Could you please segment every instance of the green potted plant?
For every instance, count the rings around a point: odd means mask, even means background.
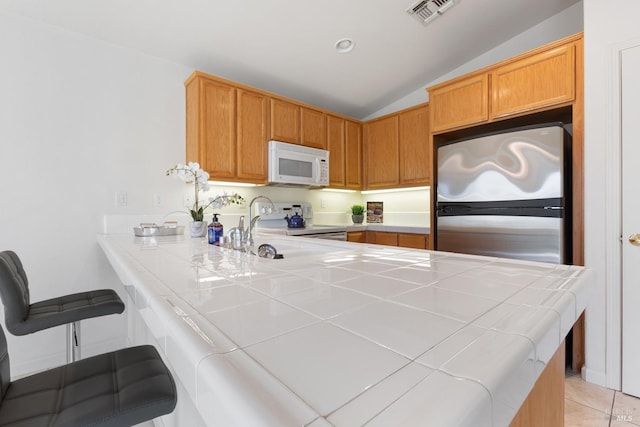
[[[364,219],[364,215],[365,207],[362,205],[355,204],[351,206],[352,220],[354,224],[360,224],[362,223]]]

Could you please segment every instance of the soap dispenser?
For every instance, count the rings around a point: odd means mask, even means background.
[[[223,234],[223,226],[218,220],[218,213],[214,213],[213,216],[212,223],[209,224],[208,229],[208,240],[209,244],[218,245],[220,244],[220,241]]]

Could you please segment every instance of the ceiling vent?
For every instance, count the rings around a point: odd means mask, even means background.
[[[408,13],[416,18],[424,25],[426,25],[442,14],[448,9],[454,5],[454,0],[421,0],[416,3],[407,10]]]

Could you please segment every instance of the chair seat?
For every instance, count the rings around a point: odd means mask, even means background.
[[[108,289],[97,290],[72,294],[38,302],[31,304],[28,310],[27,317],[20,322],[6,322],[7,329],[14,335],[25,335],[52,327],[71,323],[85,319],[124,312],[124,304],[115,291]]]
[[[16,380],[10,383],[0,407],[0,425],[9,425],[13,427],[68,426],[130,426],[172,412],[177,400],[174,380],[153,346],[138,346],[96,356]]]

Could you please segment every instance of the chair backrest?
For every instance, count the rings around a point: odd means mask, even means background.
[[[16,253],[9,250],[0,252],[0,294],[4,307],[6,328],[12,333],[16,335],[23,335],[20,330],[23,322],[27,317],[30,305],[30,298],[27,277],[21,262]]]

